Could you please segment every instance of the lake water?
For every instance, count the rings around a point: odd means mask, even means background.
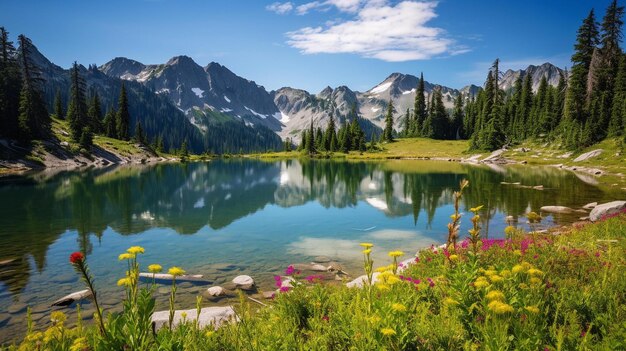
[[[489,237],[502,237],[507,214],[519,218],[520,225],[525,222],[523,215],[544,205],[580,207],[588,202],[613,200],[619,196],[594,185],[595,179],[554,168],[534,168],[527,166],[492,167],[430,161],[398,161],[376,162],[217,160],[203,163],[124,166],[84,171],[50,171],[0,179],[0,344],[22,336],[27,306],[31,306],[34,320],[40,329],[48,323],[51,302],[67,294],[85,288],[68,262],[69,253],[80,250],[86,253],[104,309],[118,311],[123,292],[115,283],[122,276],[127,265],[116,258],[131,245],[142,245],[147,252],[139,258],[142,264],[159,263],[166,268],[177,264],[192,274],[201,274],[217,284],[225,284],[238,274],[250,274],[262,290],[273,289],[273,276],[292,263],[309,262],[317,256],[325,256],[340,263],[352,276],[360,275],[362,258],[358,242],[374,242],[375,264],[388,264],[387,251],[398,249],[411,255],[419,248],[445,242],[446,225],[452,212],[452,195],[461,180],[467,178],[471,183],[463,198],[462,211],[478,205],[485,205],[483,226]],[[194,308],[195,296],[205,291],[207,286],[182,284],[178,301],[179,308]],[[542,225],[569,223],[586,214],[578,213],[570,216],[547,217]],[[158,290],[157,309],[167,309],[167,286]],[[544,185],[542,190],[505,184],[501,182],[520,182],[522,186]],[[461,233],[466,234],[471,224],[467,215],[462,221]],[[92,303],[83,305],[85,317],[93,313]],[[72,316],[74,309],[64,308]],[[205,301],[206,307],[215,302]]]

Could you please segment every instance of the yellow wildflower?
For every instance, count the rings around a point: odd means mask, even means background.
[[[537,275],[543,275],[543,272],[540,270],[535,268],[531,268],[526,272],[532,276]]]
[[[524,310],[526,310],[534,314],[538,314],[540,311],[538,307],[536,306],[528,306],[524,308],[526,309]]]
[[[518,286],[519,288],[523,290],[528,289],[528,285],[524,283],[520,283]]]
[[[118,260],[122,261],[123,260],[128,260],[134,258],[134,256],[132,254],[128,253],[123,253],[118,256]]]
[[[362,242],[364,243],[360,243],[359,245],[366,249],[372,248],[374,245],[372,243]]]
[[[497,274],[497,271],[495,269],[491,268],[489,269],[484,271],[484,274],[488,276],[489,276]]]
[[[511,271],[504,269],[506,270],[501,271],[500,274],[502,277],[506,278],[511,276]]]
[[[405,312],[407,309],[407,307],[402,304],[398,303],[393,303],[392,305],[392,309],[397,312]]]
[[[363,254],[368,255],[372,252],[372,251],[371,247],[370,249],[366,249],[362,251]]]
[[[381,331],[382,334],[386,336],[396,335],[394,334],[396,334],[395,330],[394,330],[390,328],[382,328]]]
[[[501,301],[495,300],[488,304],[488,308],[497,314],[504,314],[509,313],[514,311],[513,307]]]
[[[504,230],[505,235],[509,237],[513,235],[517,229],[513,226],[508,225]]]
[[[454,254],[453,254],[449,256],[449,259],[452,261],[457,261],[458,259],[458,255]]]
[[[522,254],[522,252],[518,249],[517,249],[513,251],[514,255],[519,256],[523,255]]]
[[[60,324],[66,321],[67,317],[63,312],[59,311],[55,311],[51,313],[51,321],[56,324]]]
[[[482,277],[478,277],[474,283],[474,286],[477,288],[483,288],[489,286],[490,284],[485,277],[481,276]]]
[[[162,266],[158,264],[152,264],[148,266],[148,268],[149,272],[154,273],[158,273],[162,271]]]
[[[89,349],[89,345],[86,337],[80,337],[76,339],[75,339],[69,350],[72,351],[81,351]]]
[[[182,268],[174,266],[174,267],[169,268],[168,273],[169,274],[173,276],[180,276],[185,274],[185,272]]]
[[[534,277],[533,276],[530,280],[531,285],[537,285],[541,284],[542,281],[538,278]]]
[[[392,251],[387,254],[391,257],[399,257],[404,255],[404,252],[400,251]]]
[[[515,273],[519,273],[524,271],[524,267],[523,266],[518,264],[519,265],[515,265],[512,269],[512,272]]]
[[[210,330],[206,332],[205,335],[205,336],[209,338],[214,334],[215,334],[215,331],[211,330]]]
[[[470,208],[470,211],[474,213],[476,213],[480,211],[483,207],[485,205],[480,205],[480,206],[472,208]]]
[[[128,253],[135,255],[139,254],[143,254],[145,251],[145,249],[143,247],[139,246],[133,246],[128,249],[127,250]]]
[[[393,269],[393,265],[389,265],[387,266],[383,266],[376,268],[375,272],[379,272],[380,273],[392,270]]]
[[[379,290],[384,291],[389,291],[390,289],[389,285],[380,283],[378,284],[376,284],[376,286]]]
[[[491,275],[490,277],[489,275],[489,280],[490,278],[491,282],[496,283],[502,281],[504,278],[498,275]]]
[[[459,304],[459,302],[454,299],[450,297],[448,297],[443,301],[444,305],[454,306]]]
[[[181,314],[181,317],[184,321],[187,317],[187,314],[184,310]]]
[[[504,295],[501,291],[495,290],[493,290],[488,293],[487,292],[486,298],[489,300],[496,300],[500,301],[504,300]]]
[[[453,220],[451,221],[454,221],[462,216],[459,214],[453,214],[449,217]]]
[[[367,319],[366,320],[373,324],[376,324],[381,321],[381,318],[379,316],[375,315],[374,315],[370,317],[365,318]]]
[[[130,278],[122,278],[118,280],[117,285],[120,286],[128,286],[132,283],[131,282]]]

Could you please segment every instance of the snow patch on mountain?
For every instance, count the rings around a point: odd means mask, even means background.
[[[200,88],[195,87],[191,89],[194,94],[199,98],[203,98],[204,90],[200,89]]]
[[[379,94],[387,90],[392,84],[392,82],[388,82],[379,85],[370,90],[370,93],[375,94]]]
[[[244,108],[251,112],[253,114],[260,118],[265,119],[267,118],[267,115],[265,115],[261,114],[246,106],[244,106]]]
[[[231,100],[225,95],[223,96],[225,100],[229,103],[231,103]]]
[[[274,114],[274,118],[279,120],[281,123],[285,124],[289,122],[290,120],[290,116],[282,112],[281,112]]]
[[[415,87],[414,89],[412,89],[409,91],[403,91],[402,93],[403,95],[412,94],[416,92],[416,91]]]

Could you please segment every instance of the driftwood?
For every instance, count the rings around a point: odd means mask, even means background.
[[[87,289],[72,293],[61,298],[55,301],[50,305],[53,306],[68,306],[77,301],[84,300],[82,299],[88,298],[92,298],[92,294],[91,290]]]

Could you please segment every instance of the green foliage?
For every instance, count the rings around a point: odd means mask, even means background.
[[[392,100],[389,100],[387,107],[387,112],[385,118],[385,127],[383,131],[383,137],[386,142],[393,142],[394,138],[393,133],[394,135],[393,124],[393,114],[395,110],[394,109]]]
[[[118,102],[118,107],[117,112],[115,117],[116,133],[117,137],[122,140],[129,140],[129,134],[130,116],[128,108],[128,100],[125,86],[122,82],[122,85]]]

